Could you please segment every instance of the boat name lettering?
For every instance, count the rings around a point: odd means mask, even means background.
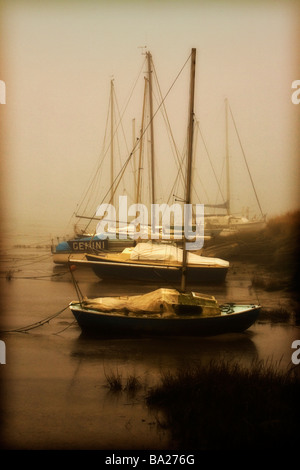
[[[297,105],[298,104],[300,103],[300,80],[296,80],[292,82],[292,88],[297,90],[292,93],[292,98],[291,96],[292,103]]]
[[[72,245],[72,249],[75,251],[84,251],[88,249],[88,248],[92,248],[97,250],[101,250],[103,247],[103,243],[100,241],[82,241],[78,242],[73,242]]]
[[[300,364],[300,340],[294,340],[291,346],[291,348],[295,349],[297,350],[293,352],[291,359],[293,363],[293,364],[298,365]]]

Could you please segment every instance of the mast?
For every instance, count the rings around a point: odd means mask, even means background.
[[[143,142],[144,126],[145,108],[145,104],[147,92],[147,81],[145,77],[144,82],[144,93],[143,104],[142,119],[142,123],[140,133],[140,137],[139,146],[140,144],[139,153],[138,169],[137,182],[136,204],[137,203],[139,203],[140,194],[141,178],[142,162]]]
[[[113,86],[114,88],[113,82],[113,78],[111,81],[111,96],[110,101],[111,113],[111,142],[110,147],[111,167],[111,194],[110,203],[113,204],[114,198],[114,183],[113,185],[114,179],[114,152],[113,143],[114,139],[113,130],[113,123],[114,119],[113,108]]]
[[[149,88],[149,94],[150,116],[150,130],[151,138],[150,136],[151,154],[151,176],[152,180],[151,191],[151,201],[153,205],[155,203],[155,199],[154,166],[154,140],[153,117],[153,104],[152,81],[152,69],[151,71],[152,56],[150,52],[146,52],[148,64]]]
[[[226,125],[226,179],[227,197],[226,204],[227,214],[230,215],[231,211],[230,201],[231,197],[230,190],[230,174],[229,153],[228,132],[228,100],[226,97],[225,101],[225,105]]]
[[[195,81],[196,55],[196,50],[197,49],[193,48],[191,54],[191,61],[190,84],[190,90],[189,113],[188,136],[188,150],[187,173],[187,180],[186,191],[185,204],[191,204],[191,188],[192,168],[193,146],[194,120],[194,103]],[[186,243],[186,239],[183,248],[183,261],[182,268],[181,291],[185,293],[186,285],[187,256]],[[186,224],[186,220],[183,222]]]

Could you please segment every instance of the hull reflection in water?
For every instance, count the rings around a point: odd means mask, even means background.
[[[260,309],[260,305],[245,305],[231,304],[219,305],[214,297],[197,293],[183,294],[174,289],[160,289],[143,295],[124,297],[114,297],[91,299],[85,299],[80,302],[70,302],[70,308],[82,331],[91,335],[104,336],[137,336],[141,335],[186,336],[209,336],[237,332],[242,332],[249,328],[257,319]]]

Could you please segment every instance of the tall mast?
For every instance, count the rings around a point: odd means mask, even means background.
[[[228,100],[226,97],[225,101],[225,105],[226,125],[226,180],[227,198],[226,203],[227,213],[229,216],[231,212],[230,201],[231,197],[230,190],[230,170],[229,153],[228,132]]]
[[[150,116],[150,131],[151,135],[150,139],[151,151],[151,177],[152,181],[151,188],[151,201],[153,205],[155,202],[155,189],[154,166],[154,140],[153,117],[153,105],[152,82],[152,72],[151,68],[152,60],[152,56],[150,52],[147,52],[148,67],[149,85],[149,94]]]
[[[187,180],[185,201],[186,205],[191,203],[191,188],[192,168],[193,146],[194,120],[194,104],[195,82],[196,55],[196,50],[197,49],[193,48],[191,54],[191,61],[190,84],[190,92],[189,113],[188,136],[188,150],[187,173]],[[181,291],[185,293],[186,285],[187,256],[186,243],[186,239],[184,243],[183,254],[182,276],[181,281]],[[185,219],[184,224],[188,223]]]
[[[147,91],[147,81],[145,77],[144,84],[144,93],[143,104],[142,119],[142,123],[140,133],[140,137],[139,146],[140,144],[139,153],[138,169],[137,182],[136,204],[137,203],[139,203],[140,195],[141,178],[142,162],[143,143],[144,125],[145,110],[145,106]]]
[[[113,204],[114,200],[114,152],[113,143],[114,139],[113,130],[114,115],[113,110],[114,112],[113,105],[113,86],[114,88],[113,82],[113,78],[111,81],[111,91],[110,104],[111,110],[110,108],[111,120],[111,142],[110,146],[111,166],[111,194],[110,203]]]

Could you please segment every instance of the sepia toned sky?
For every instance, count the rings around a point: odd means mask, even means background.
[[[224,99],[228,98],[263,212],[271,216],[299,208],[299,140],[300,106],[292,103],[292,82],[300,78],[298,42],[300,16],[296,1],[196,1],[188,0],[132,1],[17,1],[1,1],[1,38],[0,79],[6,83],[6,104],[1,104],[1,193],[3,210],[7,219],[24,224],[38,222],[61,232],[65,229],[98,164],[105,134],[111,79],[113,78],[120,109],[124,109],[133,86],[143,66],[145,47],[151,52],[163,96],[167,93],[193,48],[197,50],[195,113],[218,177],[224,173],[224,150],[225,146]],[[167,96],[165,104],[178,148],[183,149],[186,135],[189,79],[189,68],[185,67],[178,82]],[[232,181],[236,183],[235,205],[243,207],[254,203],[243,155],[233,157],[238,146],[236,141],[230,148],[232,160]],[[156,149],[160,195],[158,202],[164,201],[178,170],[166,147],[162,145]],[[124,128],[128,147],[121,143],[124,159],[129,155],[132,145],[132,119],[136,119],[136,134],[140,126],[143,93],[141,84],[126,113]],[[198,138],[200,157],[196,182],[201,203],[211,190],[214,203],[217,190],[209,175],[204,147]],[[109,161],[103,167],[100,189],[103,196],[108,186]],[[133,192],[132,183],[128,180],[122,191]]]

